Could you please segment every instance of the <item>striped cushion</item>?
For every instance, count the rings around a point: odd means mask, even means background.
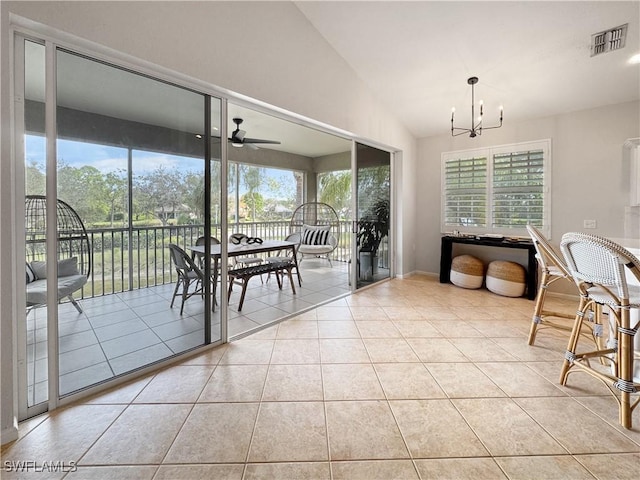
[[[322,226],[314,226],[304,225],[302,235],[302,244],[309,245],[324,245],[328,244],[329,232],[331,227],[330,225]]]

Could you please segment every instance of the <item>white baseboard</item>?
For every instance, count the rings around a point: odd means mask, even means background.
[[[428,276],[433,277],[439,277],[438,273],[429,272],[423,271],[416,270],[412,271],[405,274],[399,275],[395,275],[399,278],[405,279],[413,276],[420,275]]]
[[[5,429],[0,432],[0,445],[4,445],[18,439],[18,429],[17,420],[14,419],[14,426]]]

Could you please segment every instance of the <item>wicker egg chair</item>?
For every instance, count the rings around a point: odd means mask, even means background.
[[[72,207],[58,198],[56,207],[57,233],[57,240],[56,244],[58,268],[57,289],[57,297],[58,301],[67,297],[81,314],[82,309],[72,294],[81,289],[87,282],[91,269],[91,248],[89,238],[83,223],[79,216]],[[27,293],[26,297],[28,309],[47,303],[47,259],[46,242],[47,238],[46,227],[46,197],[41,195],[28,195],[25,200],[25,235],[26,243]]]
[[[299,206],[294,212],[290,222],[290,232],[293,236],[291,240],[299,244],[297,252],[300,256],[300,262],[306,257],[326,258],[332,267],[330,254],[339,246],[340,236],[340,229],[339,218],[335,210],[329,204],[318,202],[308,202]]]

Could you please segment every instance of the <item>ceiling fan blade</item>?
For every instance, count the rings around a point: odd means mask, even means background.
[[[245,137],[246,131],[240,129],[240,125],[243,123],[243,119],[238,117],[234,117],[233,121],[236,125],[236,129],[232,133],[229,139],[233,146],[240,147],[246,144],[247,145],[256,150],[258,147],[253,146],[252,144],[280,144],[280,141],[252,138]]]
[[[278,141],[261,139],[251,138],[244,138],[242,143],[262,144],[279,144],[282,142]]]

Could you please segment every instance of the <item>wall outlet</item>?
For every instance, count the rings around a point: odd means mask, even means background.
[[[597,227],[597,221],[595,220],[584,220],[583,223],[583,228],[588,229],[596,229]]]

